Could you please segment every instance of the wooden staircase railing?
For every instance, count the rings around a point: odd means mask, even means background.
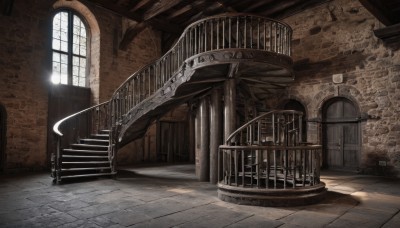
[[[238,186],[242,188],[252,188],[273,189],[300,188],[319,184],[320,178],[321,145],[314,145],[301,141],[302,125],[302,112],[290,110],[275,110],[263,114],[251,120],[232,133],[227,139],[224,145],[220,145],[219,159],[221,164],[219,173],[223,175],[219,177],[220,185],[233,186]]]
[[[175,80],[174,75],[178,72],[182,71],[186,64],[186,60],[199,54],[211,51],[228,50],[253,49],[290,57],[292,29],[284,23],[260,16],[244,14],[224,14],[203,19],[188,26],[172,48],[158,60],[142,68],[129,77],[114,93],[109,101],[85,110],[60,120],[54,127],[54,131],[59,137],[57,152],[53,154],[53,175],[58,181],[60,178],[59,174],[61,169],[59,161],[62,156],[62,150],[67,145],[63,142],[71,143],[88,133],[104,129],[110,130],[109,154],[112,169],[115,171],[115,154],[118,147],[118,142],[121,126],[129,121],[132,109],[162,90],[165,84]],[[72,129],[74,137],[64,139],[59,126]],[[85,118],[89,119],[90,125],[84,126],[84,130],[73,124]],[[91,117],[91,114],[103,109],[107,111],[101,113],[106,119]],[[93,124],[98,128],[92,128]]]

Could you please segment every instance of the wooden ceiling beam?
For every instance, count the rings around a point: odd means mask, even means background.
[[[380,0],[360,0],[360,3],[370,12],[381,22],[387,26],[395,24],[400,22],[400,16],[397,16],[393,15],[392,11]]]
[[[141,0],[143,1],[138,1],[137,4],[136,4],[131,8],[128,10],[131,12],[133,12],[150,3],[154,1],[155,0]]]
[[[204,5],[204,3],[207,1],[203,0],[199,0],[185,6],[175,11],[169,15],[168,15],[167,19],[171,19],[182,15],[192,10],[194,10],[198,7]]]
[[[268,7],[268,9],[258,13],[264,16],[269,16],[276,13],[281,11],[286,10],[290,7],[291,7],[304,0],[291,0],[289,1],[278,1],[270,7]]]
[[[118,6],[110,1],[106,0],[88,0],[94,4],[103,8],[111,11],[114,12],[114,13],[132,20],[139,22],[141,22],[141,16],[128,10]]]
[[[170,9],[182,1],[180,0],[160,0],[154,4],[145,12],[143,16],[143,20],[148,20]]]
[[[254,4],[251,5],[243,10],[241,11],[244,12],[250,12],[264,5],[269,4],[273,1],[275,0],[266,0],[264,1],[258,1]]]

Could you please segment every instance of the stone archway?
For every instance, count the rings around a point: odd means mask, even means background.
[[[325,102],[322,107],[322,127],[323,149],[323,166],[330,169],[334,169],[354,171],[358,170],[360,163],[361,134],[360,127],[360,112],[356,104],[352,101],[344,97],[334,97]]]

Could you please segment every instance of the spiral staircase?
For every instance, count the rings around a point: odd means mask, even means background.
[[[238,84],[253,100],[264,100],[285,88],[293,81],[292,62],[290,55],[292,29],[287,25],[278,21],[254,15],[236,14],[224,14],[203,19],[188,26],[172,48],[166,54],[156,61],[142,68],[133,74],[116,89],[110,100],[74,114],[59,121],[55,124],[53,129],[57,137],[57,148],[52,155],[52,177],[58,182],[67,179],[79,177],[112,175],[116,174],[115,160],[118,149],[135,139],[142,137],[152,121],[172,108],[206,93],[214,87],[218,86],[228,79],[233,77],[237,79]]]

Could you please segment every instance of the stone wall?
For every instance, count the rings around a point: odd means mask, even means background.
[[[320,126],[322,105],[328,100],[335,97],[344,97],[352,101],[360,109],[362,143],[361,141],[360,172],[392,175],[400,170],[400,51],[392,47],[386,47],[383,42],[374,36],[373,30],[384,26],[375,18],[356,0],[336,0],[284,19],[293,29],[293,53],[295,76],[295,83],[277,100],[269,101],[269,106],[275,106],[287,99],[295,99],[306,105],[308,119],[317,122],[309,122],[309,141],[321,142],[321,130]],[[332,74],[343,74],[343,83],[335,84],[332,80]],[[387,167],[378,167],[378,161],[387,161]]]
[[[6,170],[19,169],[42,169],[47,167],[47,120],[49,88],[54,85],[50,84],[51,60],[50,51],[51,21],[54,8],[76,4],[77,1],[33,0],[34,1],[15,0],[11,15],[0,15],[0,102],[5,108],[7,112]],[[91,72],[90,72],[93,103],[108,100],[115,89],[130,75],[141,67],[161,55],[160,34],[149,29],[142,32],[128,47],[126,51],[121,51],[118,47],[127,25],[132,22],[114,14],[109,11],[86,2],[80,1],[89,11],[80,11],[89,23],[94,19],[98,25],[99,36],[94,37],[94,42],[98,42],[99,49],[92,52]],[[94,56],[98,59],[97,68],[94,61]]]

